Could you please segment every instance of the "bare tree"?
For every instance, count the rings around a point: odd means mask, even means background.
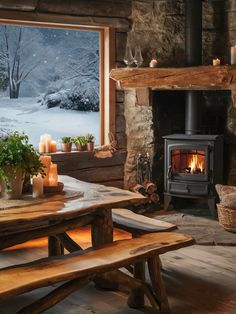
[[[27,79],[40,67],[41,69],[37,74],[42,73],[45,66],[45,56],[47,53],[49,48],[44,46],[42,36],[38,30],[34,28],[33,32],[25,27],[9,26],[5,25],[1,27],[1,31],[3,39],[2,43],[0,47],[0,66],[5,69],[8,81],[9,89],[9,94],[10,98],[18,98],[21,84]],[[38,53],[41,51],[42,53]]]

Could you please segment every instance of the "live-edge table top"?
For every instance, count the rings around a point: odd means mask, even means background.
[[[139,194],[131,192],[130,191],[108,186],[80,181],[68,176],[59,176],[59,180],[64,183],[66,188],[72,190],[79,191],[84,193],[83,197],[71,199],[66,199],[62,201],[52,201],[30,206],[7,209],[0,211],[0,235],[6,235],[6,231],[14,232],[18,229],[21,229],[23,225],[38,224],[48,221],[59,221],[65,219],[69,219],[94,212],[100,208],[105,209],[109,209],[117,207],[126,207],[132,204],[138,204],[147,202],[147,198]]]

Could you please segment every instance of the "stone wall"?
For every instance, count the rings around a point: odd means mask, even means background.
[[[133,0],[132,19],[133,23],[131,31],[128,34],[128,39],[133,47],[140,45],[143,53],[144,61],[144,65],[147,66],[152,56],[156,56],[160,66],[184,66],[185,62],[184,44],[185,38],[185,34],[184,25],[185,21],[184,10],[184,0],[179,0],[175,1],[167,0],[150,1],[146,0]],[[137,152],[141,152],[149,151],[154,158],[154,176],[160,186],[163,184],[163,142],[161,137],[163,133],[172,134],[172,128],[165,124],[165,130],[159,130],[158,127],[154,127],[153,122],[158,120],[158,110],[152,111],[150,106],[145,106],[140,109],[135,98],[134,91],[125,91],[125,111],[128,157],[127,157],[125,182],[128,188],[135,180],[135,160]],[[205,0],[203,3],[203,64],[211,64],[213,58],[220,57],[224,64],[229,63],[230,53],[230,46],[236,44],[236,0]],[[220,112],[223,110],[226,114],[223,127],[219,127],[220,131],[222,130],[225,137],[225,163],[224,167],[225,179],[225,183],[236,184],[236,109],[232,107],[230,94],[227,92],[205,92],[203,104],[206,110],[206,115],[210,114],[214,116],[216,112]],[[156,102],[153,106],[159,106]]]

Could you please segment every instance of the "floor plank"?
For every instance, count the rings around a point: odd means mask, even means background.
[[[210,246],[204,246],[194,245],[194,246],[167,253],[162,256],[163,268],[163,275],[167,288],[172,314],[236,314],[236,247]],[[104,291],[95,289],[92,283],[91,284],[72,295],[62,302],[46,312],[48,314],[62,314],[66,313],[71,314],[103,314],[108,313],[123,314],[154,313],[148,305],[142,310],[129,309],[126,305],[127,297],[125,293]],[[47,244],[46,238],[29,242],[4,251],[0,253],[0,267],[5,267],[12,264],[20,263],[40,258],[47,254],[46,244]],[[50,291],[51,287],[37,290],[18,297],[13,300],[0,303],[0,314],[13,314],[16,310],[37,299],[41,296]],[[82,228],[78,231],[71,233],[74,238],[84,247],[90,246],[90,232],[89,228]],[[128,233],[115,230],[115,239],[131,237]]]

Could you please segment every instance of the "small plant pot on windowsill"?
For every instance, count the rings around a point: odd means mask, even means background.
[[[72,143],[61,143],[61,146],[62,152],[71,152],[72,148]]]
[[[76,147],[78,151],[85,151],[87,147],[85,146],[87,145],[84,145],[76,144]]]
[[[88,142],[87,145],[87,150],[89,151],[93,151],[94,149],[94,142]]]

